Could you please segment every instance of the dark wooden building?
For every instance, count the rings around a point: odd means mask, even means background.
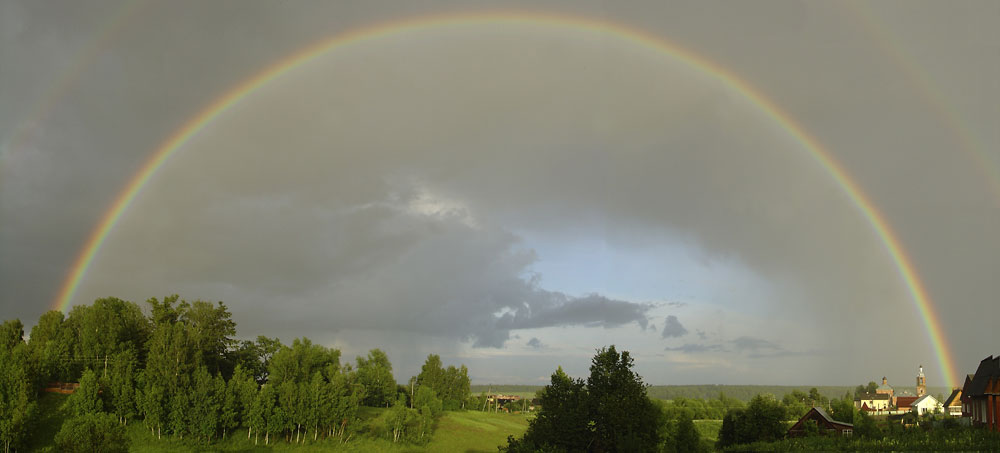
[[[63,382],[50,382],[43,388],[43,392],[51,393],[70,394],[74,393],[78,389],[80,385],[79,383]]]
[[[983,426],[994,432],[1000,432],[1000,357],[990,356],[982,360],[976,372],[971,378],[967,378],[962,391],[963,413],[968,413],[971,417],[973,426]]]
[[[834,420],[822,409],[818,407],[813,407],[788,430],[788,437],[801,437],[807,435],[806,423],[811,420],[815,422],[820,433],[826,435],[848,436],[853,436],[853,425],[849,423],[845,423]]]

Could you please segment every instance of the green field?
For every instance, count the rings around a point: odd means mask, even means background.
[[[697,430],[700,436],[703,441],[710,441],[713,445],[718,439],[718,434],[722,425],[722,420],[695,420],[694,423]]]
[[[130,451],[137,452],[307,452],[418,452],[426,451],[445,452],[497,452],[497,446],[505,443],[508,435],[520,436],[527,428],[529,415],[467,411],[463,412],[446,412],[438,422],[437,428],[430,442],[424,446],[394,444],[387,440],[358,437],[345,444],[334,441],[311,443],[301,445],[287,444],[281,441],[265,446],[262,438],[258,446],[247,440],[246,430],[239,430],[224,441],[217,441],[207,445],[174,438],[155,439],[140,420],[129,424],[128,429],[131,445]],[[61,409],[67,396],[55,394],[45,394],[39,400],[39,412],[41,419],[32,435],[32,440],[27,451],[38,452],[56,452],[53,440],[66,416]],[[385,409],[363,408],[361,416],[367,420],[376,417]]]

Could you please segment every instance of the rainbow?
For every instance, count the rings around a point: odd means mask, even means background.
[[[67,310],[89,266],[119,219],[163,163],[215,119],[263,86],[315,58],[337,48],[378,38],[425,30],[448,25],[526,24],[594,32],[612,35],[682,61],[697,71],[739,93],[779,125],[785,132],[798,141],[838,184],[869,223],[885,247],[923,320],[929,339],[937,356],[944,383],[953,387],[956,374],[953,358],[931,300],[901,242],[884,217],[845,170],[817,140],[766,96],[743,80],[712,61],[677,46],[654,35],[618,24],[590,18],[534,12],[480,12],[414,17],[347,31],[309,46],[271,65],[228,91],[189,120],[156,150],[145,164],[131,179],[92,232],[65,280],[53,304],[54,310]]]

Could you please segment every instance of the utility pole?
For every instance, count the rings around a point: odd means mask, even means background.
[[[414,388],[416,378],[412,376],[410,380],[411,388],[410,408],[413,409]]]

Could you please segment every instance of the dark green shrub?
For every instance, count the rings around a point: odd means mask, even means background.
[[[60,452],[69,453],[90,453],[94,452],[111,453],[128,453],[129,444],[124,425],[119,424],[114,415],[103,413],[92,413],[69,419],[65,422],[55,438],[55,444]]]

